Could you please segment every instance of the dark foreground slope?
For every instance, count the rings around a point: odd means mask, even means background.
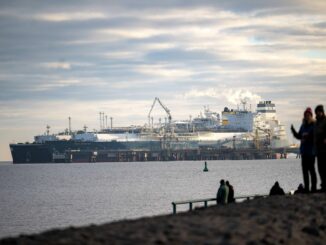
[[[191,212],[174,215],[160,216],[129,221],[123,221],[97,226],[92,226],[80,228],[69,228],[62,230],[53,230],[36,235],[22,236],[14,238],[1,239],[0,244],[178,244],[182,243],[193,244],[289,244],[297,245],[302,244],[326,244],[326,194],[312,194],[310,195],[280,196],[254,200],[238,204],[232,204],[225,206],[216,206]]]

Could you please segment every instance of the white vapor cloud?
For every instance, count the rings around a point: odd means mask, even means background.
[[[251,91],[244,89],[230,89],[225,91],[224,90],[223,94],[229,103],[232,103],[233,105],[238,104],[240,104],[241,101],[245,101],[250,103],[257,104],[263,98],[259,95],[251,92]]]
[[[224,88],[222,89],[212,88],[208,88],[206,89],[193,89],[189,91],[184,94],[184,98],[188,99],[195,98],[212,98],[220,100],[224,100],[233,105],[238,105],[242,102],[240,101],[245,101],[248,103],[252,104],[256,104],[263,99],[262,98],[261,96],[250,91],[246,89],[228,89]]]

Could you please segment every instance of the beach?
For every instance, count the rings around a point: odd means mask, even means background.
[[[18,236],[13,238],[5,238],[1,240],[0,244],[246,244],[250,245],[257,244],[326,244],[326,196],[324,192],[316,194],[303,194],[288,196],[276,196],[256,199],[248,201],[220,206],[213,205],[206,209],[199,208],[191,212],[178,213],[177,215],[172,215],[157,216],[132,220],[126,220],[100,225],[92,225],[78,228],[72,227],[47,231],[39,234]]]

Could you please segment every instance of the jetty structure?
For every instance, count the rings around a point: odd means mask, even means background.
[[[23,163],[51,163],[100,162],[143,161],[205,160],[246,159],[260,159],[283,158],[290,152],[297,153],[298,149],[289,147],[285,128],[277,118],[275,104],[271,101],[262,101],[258,103],[256,111],[247,108],[245,99],[241,101],[243,108],[231,109],[225,107],[221,114],[204,107],[204,112],[197,117],[184,120],[173,120],[172,113],[160,99],[156,97],[148,113],[148,122],[143,126],[113,127],[113,117],[110,117],[110,125],[108,125],[108,116],[103,112],[99,112],[100,130],[96,131],[88,131],[86,125],[82,130],[72,131],[72,118],[69,116],[69,127],[61,133],[51,134],[49,125],[47,125],[45,134],[34,136],[34,142],[30,142],[10,144],[10,148],[14,164]],[[160,118],[156,124],[152,115],[153,109],[156,105],[160,105],[166,114],[164,123]]]

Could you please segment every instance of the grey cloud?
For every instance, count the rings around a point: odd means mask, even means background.
[[[324,29],[326,28],[326,21],[322,21],[320,22],[315,24],[315,27],[319,28]]]
[[[246,25],[248,26],[235,27],[227,28],[222,31],[222,32],[227,33],[248,33],[257,34],[263,38],[260,39],[264,40],[264,36],[269,38],[281,36],[308,36],[312,35],[316,37],[321,36],[319,37],[324,37],[326,34],[322,27],[318,30],[309,30],[307,27],[297,26],[288,27],[280,26],[256,25]]]
[[[194,25],[213,24],[215,20],[201,20],[197,22],[189,20],[169,19],[148,21],[142,18],[142,13],[147,13],[154,9],[177,9],[185,6],[189,9],[199,7],[212,7],[229,10],[233,12],[258,11],[273,13],[275,7],[282,8],[293,5],[293,1],[268,3],[260,1],[251,1],[247,3],[232,1],[222,1],[217,4],[213,1],[200,2],[192,1],[182,4],[174,5],[172,0],[154,4],[147,1],[112,1],[107,4],[103,1],[94,2],[90,5],[88,1],[78,1],[78,7],[72,2],[54,5],[52,1],[46,1],[36,6],[35,1],[28,1],[18,5],[16,1],[5,1],[0,4],[6,8],[19,13],[32,16],[39,13],[99,10],[110,12],[120,9],[125,16],[97,20],[62,22],[48,22],[20,18],[2,16],[0,23],[1,36],[0,43],[0,71],[17,73],[26,77],[16,80],[1,80],[2,88],[1,99],[9,99],[16,96],[31,99],[39,98],[46,99],[73,97],[77,99],[83,98],[88,92],[96,93],[100,99],[105,97],[100,88],[88,88],[84,91],[76,85],[53,89],[41,92],[31,92],[30,88],[48,82],[54,82],[56,78],[82,77],[91,81],[93,77],[100,77],[107,82],[109,90],[111,81],[131,82],[135,80],[150,80],[151,76],[145,76],[135,71],[136,66],[156,63],[169,62],[171,66],[181,63],[193,70],[194,74],[189,79],[175,82],[180,90],[184,89],[185,80],[191,85],[201,82],[205,87],[218,82],[229,84],[237,80],[243,80],[242,84],[251,84],[255,81],[270,82],[276,79],[283,81],[284,77],[270,76],[258,73],[246,75],[237,75],[237,70],[248,70],[256,68],[264,68],[277,67],[281,65],[268,63],[264,61],[236,60],[207,51],[193,51],[187,50],[183,47],[156,51],[143,51],[140,60],[107,58],[101,55],[107,52],[126,50],[139,50],[141,46],[158,42],[170,42],[177,41],[179,45],[191,43],[191,37],[181,37],[166,34],[137,40],[125,39],[112,42],[77,44],[73,41],[87,40],[94,30],[104,28],[112,29],[145,27],[160,28],[171,28],[171,34],[178,34],[173,32],[173,26],[185,27]],[[235,27],[224,29],[224,33],[237,34],[251,32],[253,36],[264,41],[279,36],[323,36],[324,33],[311,33],[300,27],[273,27],[262,25],[252,25],[244,27]],[[272,45],[255,45],[254,50],[265,53],[273,53],[277,51],[289,49],[305,48],[304,44],[277,43]],[[66,71],[41,69],[38,65],[44,62],[61,62],[61,60],[72,64],[71,70]],[[147,88],[143,85],[137,90],[115,89],[115,94],[123,94],[138,96],[145,96],[143,90]],[[206,68],[216,66],[227,71],[234,72],[234,74],[227,73],[220,76],[219,72]],[[95,64],[88,68],[72,65],[79,62]],[[159,84],[147,85],[149,89],[161,88]],[[17,61],[16,65],[11,66],[10,61]],[[109,92],[108,95],[113,99],[115,95]],[[315,27],[322,28],[323,22]],[[311,47],[321,44],[310,43]],[[163,91],[169,92],[171,90],[162,88]],[[34,78],[33,73],[41,75]],[[116,64],[121,65],[121,68],[117,69]],[[311,77],[311,82],[318,78]],[[288,13],[288,8],[282,10]],[[139,17],[135,14],[139,10]],[[133,14],[128,17],[128,12]]]
[[[249,1],[227,0],[216,1],[214,0],[202,0],[204,1],[189,0],[185,2],[170,0],[160,1],[140,0],[136,1],[132,0],[115,1],[95,0],[90,2],[85,0],[65,1],[56,1],[54,2],[50,0],[39,1],[27,0],[23,1],[15,0],[3,0],[0,5],[7,10],[15,9],[17,13],[30,12],[32,13],[49,11],[54,12],[63,12],[79,10],[88,11],[102,10],[109,12],[110,10],[115,12],[124,11],[138,11],[140,12],[148,10],[155,11],[159,14],[160,10],[171,9],[182,9],[184,10],[194,8],[202,7],[222,9],[234,12],[245,13],[259,11],[279,11],[286,10],[292,13],[299,11],[297,10],[308,11],[322,11],[322,8],[326,6],[319,3],[317,1],[313,2],[309,1],[283,0],[268,1],[254,0]]]
[[[145,57],[146,59],[160,61],[170,61],[174,62],[177,61],[181,62],[190,63],[193,61],[204,61],[208,62],[215,61],[217,57],[207,52],[201,51],[194,51],[178,49],[168,49],[166,50],[154,52],[149,52]]]

